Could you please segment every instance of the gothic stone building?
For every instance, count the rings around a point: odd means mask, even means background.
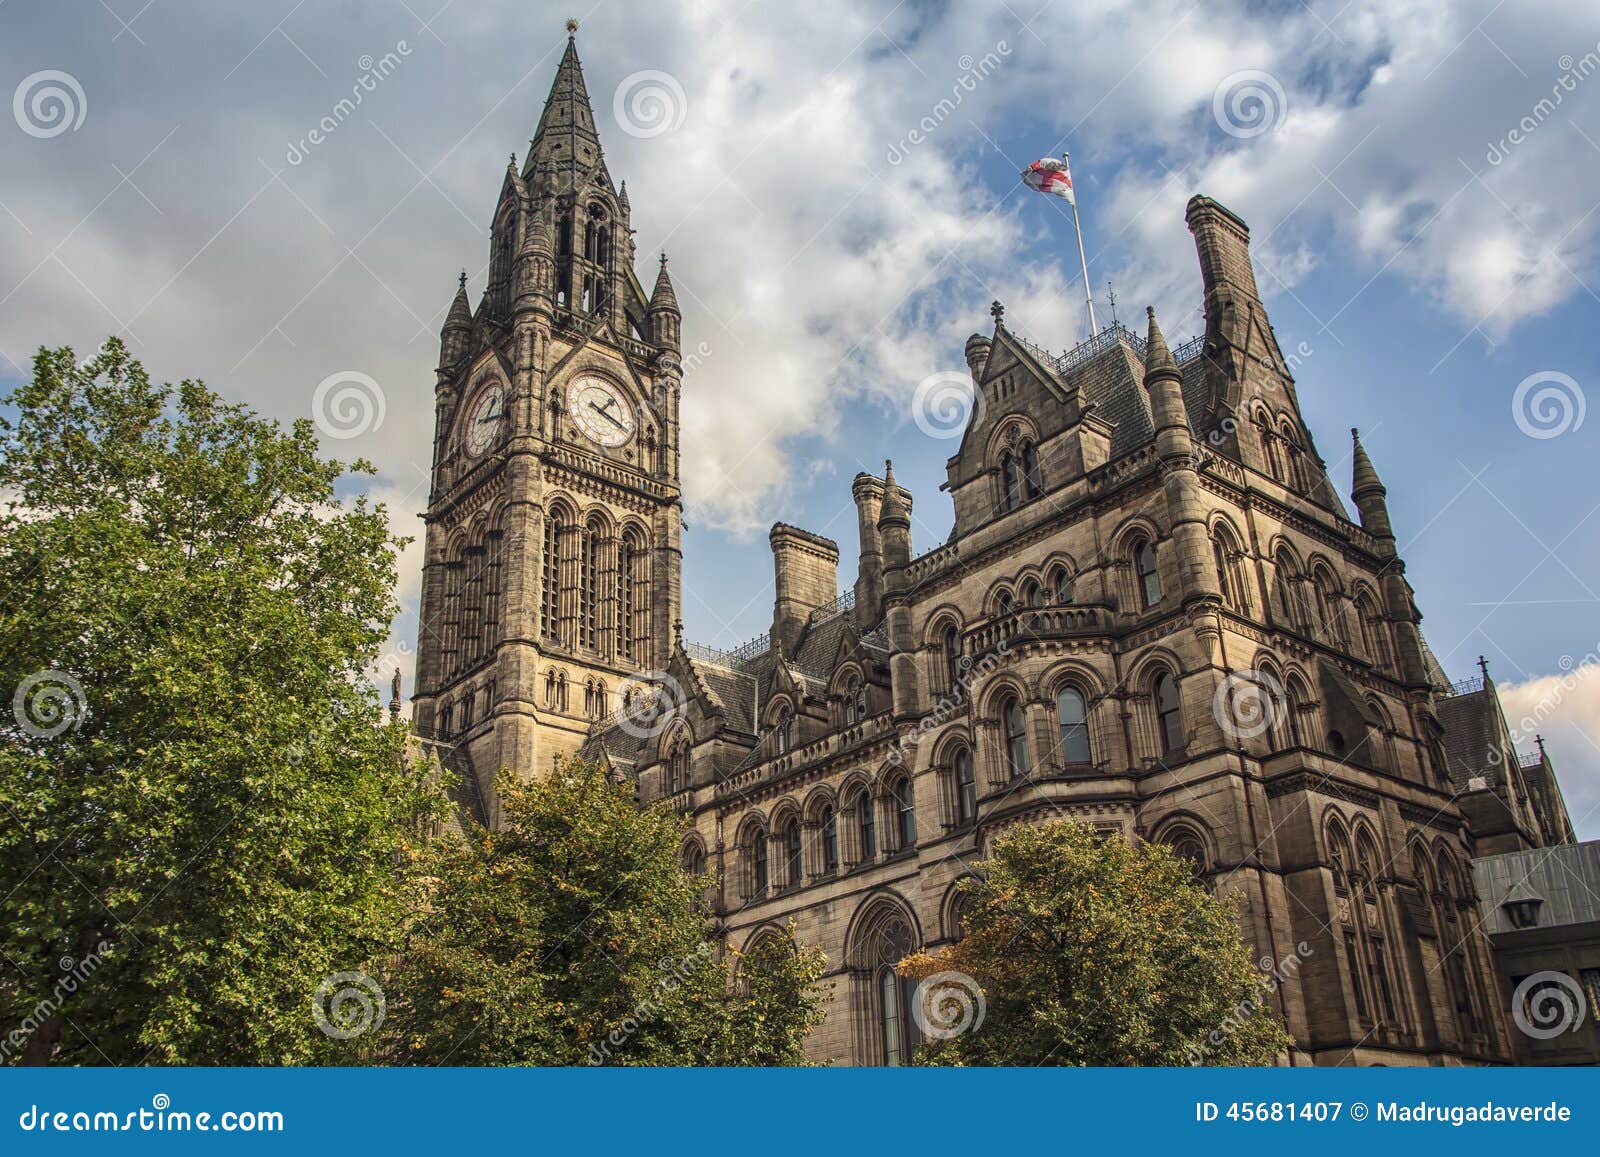
[[[1205,196],[1187,207],[1204,284],[1204,338],[1172,351],[1152,316],[1143,338],[1117,325],[1054,357],[995,320],[964,347],[979,404],[947,469],[955,526],[942,546],[913,554],[909,494],[886,472],[853,480],[860,527],[853,590],[839,596],[837,543],[781,522],[770,533],[777,591],[771,633],[731,652],[684,644],[676,627],[680,611],[680,313],[664,261],[648,298],[634,274],[629,199],[607,172],[574,44],[569,42],[525,163],[508,169],[493,219],[487,290],[475,311],[461,290],[443,329],[415,713],[416,730],[457,769],[476,818],[495,824],[494,773],[544,774],[558,756],[582,753],[686,817],[683,863],[716,876],[712,908],[732,948],[788,932],[828,954],[832,996],[813,1054],[842,1063],[903,1063],[917,1042],[907,991],[889,966],[914,945],[937,947],[960,934],[955,887],[1008,825],[1064,817],[1179,850],[1213,892],[1234,898],[1254,956],[1292,962],[1297,977],[1272,995],[1305,1064],[1451,1064],[1507,1061],[1513,1050],[1467,868],[1489,829],[1498,852],[1571,840],[1552,772],[1491,754],[1483,721],[1493,686],[1451,688],[1428,653],[1377,472],[1356,440],[1351,519],[1302,419],[1294,384],[1256,288],[1245,222]]]

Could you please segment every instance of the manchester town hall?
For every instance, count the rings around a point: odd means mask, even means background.
[[[1257,959],[1296,960],[1297,976],[1270,997],[1297,1043],[1289,1063],[1451,1065],[1511,1061],[1516,1032],[1475,907],[1471,859],[1574,841],[1549,760],[1515,752],[1489,676],[1452,686],[1428,651],[1378,472],[1356,438],[1349,512],[1301,416],[1294,384],[1257,289],[1245,221],[1204,195],[1186,208],[1204,285],[1204,337],[1172,349],[1151,315],[1145,335],[1114,325],[1060,356],[1010,330],[997,303],[991,328],[964,343],[977,403],[947,471],[955,525],[943,544],[913,551],[910,494],[886,470],[853,478],[858,525],[852,586],[840,594],[838,543],[784,522],[770,530],[776,592],[770,633],[728,652],[681,639],[681,394],[681,313],[664,257],[648,294],[637,276],[628,189],[608,172],[576,49],[570,38],[525,160],[507,168],[492,220],[486,290],[474,309],[462,283],[443,325],[414,710],[416,733],[458,773],[466,809],[493,826],[495,773],[546,774],[559,756],[584,755],[686,817],[683,864],[718,880],[710,903],[730,947],[788,934],[827,953],[831,999],[811,1052],[839,1064],[904,1064],[919,1042],[908,989],[891,964],[917,945],[936,949],[962,934],[956,888],[1007,825],[1064,817],[1177,850],[1211,891],[1237,899],[1243,936]]]

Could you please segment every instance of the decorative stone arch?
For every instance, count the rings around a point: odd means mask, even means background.
[[[1114,585],[1122,605],[1136,612],[1157,605],[1169,594],[1160,575],[1161,530],[1152,519],[1142,514],[1135,514],[1119,525],[1108,540],[1107,557],[1114,572]],[[1151,559],[1155,568],[1143,565],[1146,547],[1152,552]],[[1149,573],[1155,574],[1154,590],[1150,589]]]
[[[852,866],[875,860],[884,847],[878,835],[878,787],[873,777],[863,770],[858,769],[847,774],[838,789],[842,862]]]
[[[1015,589],[1011,581],[1007,579],[996,580],[984,598],[985,613],[991,617],[999,617],[1008,613],[1017,606]]]
[[[1043,581],[1049,593],[1051,601],[1056,605],[1069,605],[1073,600],[1073,591],[1078,571],[1076,561],[1066,552],[1054,552],[1044,560],[1041,566]]]
[[[896,974],[897,963],[925,943],[913,909],[899,894],[887,889],[875,892],[862,901],[850,923],[845,940],[845,965],[853,1034],[853,1061],[858,1064],[895,1065],[908,1064],[918,1042],[911,1004],[915,983]]]
[[[703,837],[697,831],[689,831],[680,843],[679,854],[679,862],[685,871],[691,874],[699,874],[706,870],[708,851]],[[700,865],[697,869],[694,864]]]
[[[744,901],[759,901],[770,893],[773,880],[770,858],[770,829],[766,817],[760,809],[754,809],[742,817],[736,830],[735,845],[737,852],[737,882],[739,898]]]
[[[1285,738],[1289,746],[1316,748],[1321,746],[1320,710],[1312,688],[1313,683],[1298,664],[1288,664],[1283,671]]]
[[[1193,866],[1192,878],[1209,886],[1209,879],[1216,870],[1218,862],[1215,838],[1206,822],[1190,811],[1180,811],[1163,818],[1152,832],[1150,841],[1167,847],[1180,857],[1188,860]]]
[[[1229,514],[1223,511],[1214,511],[1209,521],[1208,528],[1222,594],[1226,603],[1237,611],[1248,612],[1253,604],[1254,584],[1250,576],[1249,557],[1243,544],[1247,541]]]
[[[940,906],[941,934],[943,939],[948,942],[959,941],[965,933],[962,917],[964,911],[970,907],[968,895],[962,888],[963,884],[971,880],[982,880],[976,872],[965,872],[948,886]]]
[[[964,618],[960,610],[951,604],[943,604],[930,615],[924,633],[924,646],[931,650],[934,678],[929,681],[929,686],[940,690],[944,695],[959,696],[964,683],[963,677],[967,668],[962,666],[965,649],[964,636]]]

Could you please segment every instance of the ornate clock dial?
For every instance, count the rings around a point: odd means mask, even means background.
[[[567,400],[569,412],[574,423],[585,436],[603,447],[617,447],[627,442],[634,433],[634,416],[617,387],[604,379],[592,376],[583,376],[574,380],[568,388]]]
[[[468,415],[465,442],[468,453],[475,457],[482,454],[497,441],[504,422],[505,412],[505,395],[502,386],[496,383],[481,391]]]

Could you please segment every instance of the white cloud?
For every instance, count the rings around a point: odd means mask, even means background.
[[[1505,714],[1519,750],[1531,749],[1536,735],[1542,735],[1564,793],[1569,813],[1580,838],[1600,838],[1600,661],[1589,661],[1561,674],[1540,677],[1498,688]]]
[[[1381,273],[1424,291],[1462,324],[1495,338],[1592,282],[1600,217],[1591,203],[1600,156],[1600,78],[1585,79],[1497,166],[1484,155],[1557,84],[1559,57],[1595,51],[1591,5],[1574,1],[1496,8],[1489,0],[1315,3],[1269,12],[1250,2],[1051,5],[1021,24],[1020,7],[992,0],[946,7],[835,2],[770,8],[699,3],[598,7],[579,38],[612,174],[628,178],[645,284],[656,248],[671,252],[689,346],[710,349],[686,386],[685,437],[688,498],[700,522],[749,531],[771,521],[773,494],[794,478],[785,438],[834,430],[841,403],[864,394],[901,411],[928,373],[962,368],[962,342],[1000,296],[1016,329],[1057,349],[1081,335],[1073,251],[1039,247],[1039,222],[1061,205],[1017,194],[1009,173],[1031,157],[997,157],[991,140],[1025,119],[1069,140],[1092,237],[1127,249],[1125,268],[1111,271],[1130,315],[1154,302],[1175,338],[1198,329],[1198,277],[1181,210],[1195,190],[1214,194],[1251,220],[1269,297],[1331,262],[1350,264],[1355,286]],[[532,131],[562,43],[558,20],[509,1],[450,13],[424,32],[402,6],[293,13],[279,38],[256,5],[158,5],[136,23],[145,47],[105,29],[50,26],[55,7],[0,9],[6,75],[59,66],[84,77],[90,108],[83,130],[51,140],[19,140],[0,187],[0,352],[19,362],[41,341],[91,347],[126,320],[154,373],[195,375],[282,418],[306,413],[312,386],[332,371],[357,368],[384,384],[389,412],[382,430],[337,449],[371,456],[403,494],[427,476],[436,331],[461,263],[481,279],[487,221],[507,153]],[[652,67],[676,76],[689,102],[681,128],[648,141],[627,136],[612,122],[611,94],[624,75]],[[285,167],[283,153],[350,87],[358,54],[384,52],[403,36],[415,51],[304,164]],[[1271,74],[1285,95],[1274,129],[1246,141],[1223,134],[1212,115],[1218,82],[1251,69]],[[959,89],[966,57],[1000,60],[972,90]],[[898,165],[888,153],[928,116],[938,122]],[[128,186],[124,174],[177,125]]]

